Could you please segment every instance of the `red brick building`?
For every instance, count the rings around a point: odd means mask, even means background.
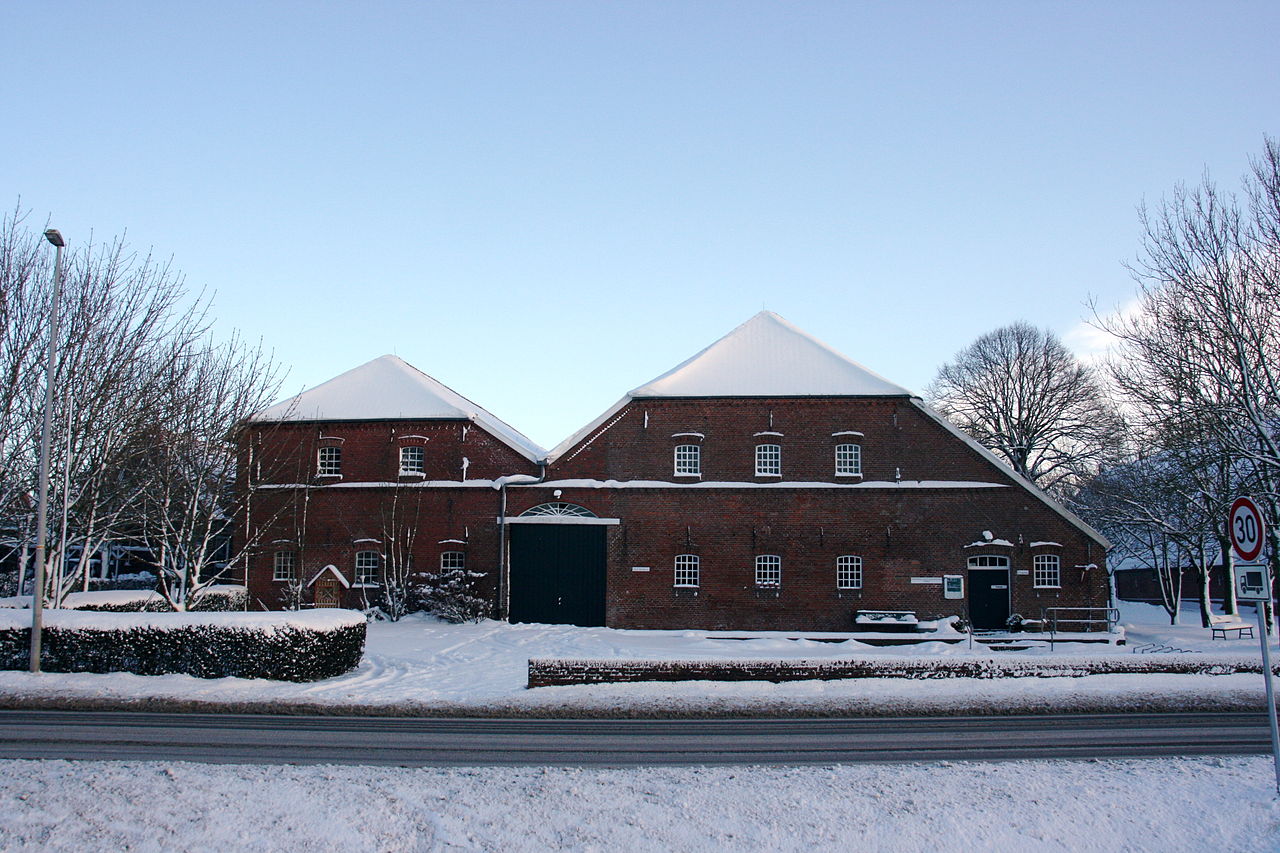
[[[360,606],[377,598],[386,573],[466,566],[500,618],[635,628],[849,631],[859,610],[911,610],[922,619],[957,614],[982,627],[1002,627],[1012,612],[1035,618],[1045,606],[1107,606],[1106,540],[902,389],[765,311],[662,376],[634,390],[593,422],[549,453],[500,420],[393,356],[384,356],[259,414],[242,432],[242,462],[256,489],[245,532],[254,544],[246,578],[255,602],[279,608],[293,595],[316,605]]]

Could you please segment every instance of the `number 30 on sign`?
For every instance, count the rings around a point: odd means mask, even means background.
[[[1230,537],[1236,554],[1241,560],[1248,562],[1256,560],[1261,553],[1264,539],[1264,526],[1261,512],[1253,500],[1247,497],[1238,497],[1231,507],[1229,518]]]

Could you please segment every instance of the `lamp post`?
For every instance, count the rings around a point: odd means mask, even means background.
[[[36,550],[32,607],[32,627],[30,647],[30,672],[40,673],[43,606],[45,578],[51,427],[56,347],[59,319],[60,294],[62,281],[61,259],[65,242],[57,229],[47,229],[44,236],[55,248],[55,263],[46,372],[46,381],[39,465]]]

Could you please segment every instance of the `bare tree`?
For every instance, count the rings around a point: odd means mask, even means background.
[[[1121,342],[1110,373],[1140,421],[1145,442],[1172,452],[1202,454],[1211,448],[1216,468],[1231,473],[1225,482],[1229,492],[1247,486],[1260,498],[1269,521],[1273,576],[1280,567],[1280,533],[1277,529],[1280,473],[1280,147],[1270,138],[1243,181],[1247,203],[1221,191],[1206,177],[1197,188],[1178,187],[1154,209],[1141,209],[1144,236],[1141,254],[1132,269],[1139,283],[1139,312],[1098,322]],[[1228,496],[1219,487],[1215,518],[1225,517]],[[1218,531],[1224,552],[1225,531]]]
[[[193,549],[202,521],[208,529],[215,504],[225,513],[228,498],[210,483],[227,478],[232,464],[224,449],[233,419],[261,404],[265,389],[274,389],[275,369],[261,353],[239,343],[213,344],[205,298],[190,294],[171,265],[131,253],[123,241],[74,244],[64,257],[64,285],[60,305],[52,305],[51,257],[37,230],[26,227],[20,207],[0,224],[0,458],[0,527],[16,533],[25,566],[38,459],[38,439],[44,393],[44,357],[50,312],[57,309],[63,319],[58,339],[50,505],[61,511],[47,568],[47,595],[55,606],[74,588],[84,585],[91,560],[117,542],[140,541],[166,549],[167,560],[202,560]],[[163,517],[170,530],[160,533],[156,496],[168,497],[171,512]],[[220,534],[220,522],[205,531],[206,545]],[[184,546],[175,550],[175,530],[185,529]],[[181,508],[191,516],[179,524],[174,513]]]
[[[1119,448],[1122,421],[1091,368],[1079,362],[1051,332],[1020,322],[985,333],[943,367],[925,392],[933,406],[965,432],[1009,463],[1018,474],[1044,490],[1061,497],[1102,466]]]
[[[151,447],[143,466],[145,487],[140,505],[137,538],[151,552],[160,580],[160,591],[175,610],[188,609],[203,589],[222,580],[228,567],[242,560],[259,545],[253,535],[232,538],[244,502],[252,500],[254,489],[237,489],[235,432],[248,416],[268,405],[279,389],[277,371],[263,351],[234,339],[224,344],[209,343],[185,353],[172,372],[169,392],[157,413],[161,417],[150,431]]]

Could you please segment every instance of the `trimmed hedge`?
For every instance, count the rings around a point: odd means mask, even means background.
[[[65,611],[48,611],[51,617],[43,631],[41,665],[47,672],[129,672],[141,675],[186,674],[202,678],[238,677],[303,682],[338,676],[358,666],[363,654],[367,625],[362,615],[351,611],[261,614],[220,614],[215,622],[208,615],[168,614],[132,616],[121,614],[77,614]],[[0,627],[0,669],[29,669],[30,625],[20,626],[7,619]]]
[[[1156,673],[1217,675],[1261,672],[1261,661],[1194,654],[1181,655],[1109,656],[1048,659],[908,658],[889,660],[772,661],[764,660],[610,660],[528,659],[528,687],[655,681],[765,681],[777,683],[790,681],[883,678],[927,679],[956,678],[1080,677],[1103,674],[1135,674]]]
[[[88,612],[174,612],[164,598],[156,591],[139,590],[136,598],[127,598],[117,601],[94,601],[94,593],[75,593],[68,597],[68,608]],[[245,611],[248,599],[247,588],[237,585],[220,585],[207,587],[193,595],[189,612],[230,612]]]

